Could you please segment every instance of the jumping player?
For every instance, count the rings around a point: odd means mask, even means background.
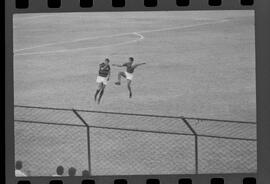
[[[99,65],[99,70],[98,75],[96,81],[98,84],[98,90],[97,88],[94,98],[96,102],[96,100],[99,93],[98,104],[99,104],[104,92],[105,88],[107,84],[107,81],[109,81],[111,72],[110,69],[109,61],[110,63],[110,61],[107,57],[104,62]]]
[[[118,75],[118,81],[114,83],[117,85],[121,85],[121,77],[123,77],[127,79],[127,85],[129,92],[129,98],[131,98],[132,97],[131,82],[133,78],[133,74],[135,69],[139,66],[145,64],[147,63],[145,63],[133,64],[134,60],[134,58],[132,57],[130,57],[129,60],[130,61],[121,65],[116,64],[112,64],[112,66],[122,67],[126,67],[126,71],[124,72],[119,72]]]

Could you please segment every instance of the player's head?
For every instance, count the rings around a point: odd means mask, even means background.
[[[63,166],[58,166],[56,170],[56,173],[59,175],[63,175],[64,171],[64,170]]]
[[[22,161],[18,160],[20,161],[16,161],[15,167],[17,170],[21,170],[23,166]]]
[[[107,63],[108,65],[110,61],[107,57],[105,60],[106,65]]]
[[[132,64],[134,62],[134,58],[133,57],[129,57],[129,62]]]

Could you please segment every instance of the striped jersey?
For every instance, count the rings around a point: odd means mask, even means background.
[[[101,63],[99,66],[99,76],[103,77],[107,77],[109,75],[110,71],[110,67],[108,64],[107,67],[105,63]]]

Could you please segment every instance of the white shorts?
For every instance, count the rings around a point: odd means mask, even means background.
[[[133,74],[131,73],[125,72],[126,78],[126,79],[131,80],[133,79]]]
[[[108,79],[107,81],[108,78],[107,77],[97,76],[96,82],[99,83],[104,83],[102,84],[107,85]]]

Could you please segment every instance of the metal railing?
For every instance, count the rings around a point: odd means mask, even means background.
[[[24,161],[27,169],[32,171],[32,176],[45,176],[53,174],[57,165],[62,165],[66,168],[73,166],[77,168],[78,173],[85,169],[90,172],[90,175],[125,175],[148,174],[187,174],[249,172],[256,172],[257,166],[256,141],[256,122],[248,122],[197,118],[178,116],[170,116],[109,112],[56,108],[22,106],[14,105],[14,111],[15,133],[15,159]]]

